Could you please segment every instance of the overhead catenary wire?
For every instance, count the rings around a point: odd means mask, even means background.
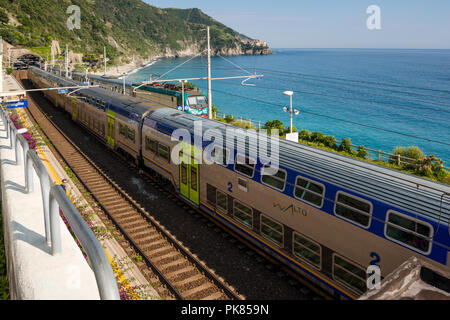
[[[305,110],[302,110],[303,113],[326,118],[351,124],[376,130],[381,131],[392,133],[416,139],[435,143],[450,146],[450,143],[436,140],[417,136],[410,134],[396,131],[384,128],[377,127],[372,125],[361,123],[332,116],[328,115],[321,114]],[[224,94],[231,95],[241,98],[269,105],[280,107],[284,107],[284,105],[279,104],[254,98],[244,96],[230,93],[222,90],[213,89],[213,91]]]
[[[432,105],[440,107],[450,107],[450,105],[442,103],[429,101],[420,100],[408,98],[398,96],[394,96],[372,92],[373,90],[378,91],[386,90],[390,92],[393,92],[401,94],[414,94],[416,93],[394,90],[390,90],[382,88],[375,88],[364,86],[356,86],[372,90],[371,91],[361,91],[343,87],[328,86],[319,84],[312,83],[308,83],[308,85],[313,86],[354,93],[382,97],[395,100],[399,100],[414,103],[426,105]],[[366,99],[354,98],[350,97],[338,96],[328,94],[329,97],[350,100],[357,100],[365,102],[375,103],[379,103],[388,104],[394,106],[406,107],[418,109],[421,109],[438,112],[450,112],[450,111],[446,111],[418,106],[414,106],[390,102],[385,102],[371,101]],[[327,94],[301,91],[297,90],[296,92],[305,94],[323,96],[327,96]],[[274,76],[265,76],[268,78],[273,78],[285,81],[292,80],[290,79],[285,79]],[[423,96],[427,96],[439,99],[439,98],[450,99],[450,97],[446,97],[426,95],[420,95]],[[259,86],[257,87],[272,90],[278,90],[273,87],[265,87]],[[227,70],[233,70],[230,68],[223,68],[217,67],[214,69]],[[348,86],[351,84],[339,83],[333,82],[336,84],[344,86]],[[240,67],[235,65],[249,74],[251,73]],[[199,68],[197,67],[191,67],[194,68]]]
[[[318,78],[319,81],[321,78],[334,80],[352,82],[369,84],[387,87],[392,87],[409,89],[413,89],[425,91],[442,92],[440,93],[450,94],[450,90],[443,90],[439,89],[427,88],[412,86],[406,86],[389,83],[384,83],[364,80],[360,80],[344,78],[325,76],[320,76],[301,73],[297,72],[276,70],[265,68],[258,68],[258,70],[269,72],[274,72],[280,74],[287,74],[291,76],[294,75],[302,77]],[[249,69],[253,69],[250,67],[243,67]],[[415,94],[412,92],[406,92],[408,93]],[[450,98],[449,96],[444,98]]]
[[[439,112],[450,113],[450,110],[442,110],[420,106],[401,104],[396,103],[388,102],[373,101],[365,99],[348,97],[328,94],[304,91],[292,89],[293,92],[302,94],[320,96],[328,98],[348,100],[359,101],[375,104],[381,104],[411,108],[421,110],[426,110],[430,111]],[[280,91],[285,90],[281,88],[261,86],[259,84],[256,88],[271,90]],[[239,84],[228,82],[227,81],[227,85],[232,85],[239,86]],[[395,98],[394,96],[390,98]],[[388,97],[390,96],[385,96]]]

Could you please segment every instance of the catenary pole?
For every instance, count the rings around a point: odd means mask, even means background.
[[[208,118],[212,120],[212,97],[211,78],[211,55],[210,36],[210,28],[208,25],[207,30],[207,44],[208,48],[207,53],[208,57],[207,61],[208,83]]]

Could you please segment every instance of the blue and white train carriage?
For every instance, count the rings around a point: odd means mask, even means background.
[[[200,157],[200,153],[181,153],[181,164],[173,161],[171,154],[178,142],[171,139],[174,129],[187,129],[193,143],[194,121],[201,121],[203,130],[215,129],[224,134],[229,124],[201,118],[172,109],[153,105],[148,102],[99,88],[80,90],[78,98],[63,105],[72,105],[72,109],[65,109],[70,113],[81,108],[91,115],[95,111],[97,121],[109,127],[100,134],[107,147],[124,150],[140,164],[157,172],[170,181],[184,200],[200,208],[222,223],[274,257],[331,292],[353,300],[366,291],[367,266],[378,265],[384,278],[413,255],[420,255],[429,262],[443,268],[450,268],[450,190],[449,186],[369,163],[282,139],[279,140],[279,169],[275,175],[268,175],[259,158],[255,163],[249,158],[248,145],[240,152],[234,139],[224,146],[214,146],[215,163],[211,165],[187,160]],[[34,84],[42,87],[48,85],[48,78],[63,85],[67,80],[33,67],[29,71]],[[82,126],[96,134],[92,122],[87,121]],[[78,116],[72,118],[80,124],[84,121]],[[206,148],[209,143],[204,143],[201,148]]]

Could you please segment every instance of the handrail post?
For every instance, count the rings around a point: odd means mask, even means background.
[[[53,194],[51,188],[49,195],[48,194],[49,200],[50,226],[51,234],[51,249],[52,255],[60,254],[62,250],[61,237],[60,223],[59,208],[56,197]]]
[[[97,239],[66,194],[61,185],[54,185],[50,191],[50,209],[52,248],[52,254],[54,255],[61,252],[61,238],[59,226],[59,211],[61,207],[65,217],[82,246],[85,250],[95,275],[101,300],[120,300],[120,297],[115,278],[111,265],[105,251]]]
[[[17,130],[14,126],[12,122],[10,120],[9,124],[10,138],[10,146],[12,150],[14,147],[14,142],[12,141],[15,141],[15,137],[17,132]]]
[[[51,184],[50,178],[43,164],[39,158],[34,150],[28,150],[26,155],[25,182],[25,191],[29,193],[34,191],[34,184],[33,165],[35,169],[39,178],[41,189],[41,194],[43,203],[44,215],[44,220],[46,239],[47,243],[50,244],[51,240],[49,205],[49,196]]]

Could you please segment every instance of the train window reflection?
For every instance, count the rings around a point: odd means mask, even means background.
[[[224,193],[217,190],[217,208],[221,211],[225,213],[227,212],[227,195]]]
[[[216,146],[215,146],[211,154],[212,158],[216,164],[222,165],[223,166],[227,166],[228,164],[229,155],[229,151],[226,149]]]
[[[370,225],[371,218],[372,212],[372,204],[369,202],[351,195],[345,194],[338,191],[335,204],[335,214],[353,222],[366,228]]]
[[[244,205],[238,201],[234,199],[234,216],[238,221],[251,228],[253,227],[253,213],[252,209]]]
[[[119,133],[120,135],[125,137],[126,136],[126,132],[127,132],[126,126],[125,126],[121,124],[119,124]]]
[[[305,178],[301,177],[297,177],[294,195],[297,198],[301,199],[318,207],[322,207],[325,189],[326,188],[322,185]]]
[[[342,258],[335,254],[333,257],[333,277],[336,281],[340,282],[360,294],[362,294],[367,291],[366,279],[367,275],[364,269]]]
[[[321,249],[320,245],[308,239],[307,238],[296,233],[294,233],[293,246],[293,252],[295,256],[317,268],[321,270]]]
[[[423,252],[428,253],[430,249],[432,234],[432,227],[429,225],[404,215],[391,211],[388,212],[385,234],[389,239],[396,241]]]
[[[279,246],[283,246],[283,228],[282,224],[280,224],[270,219],[263,215],[261,215],[261,222],[260,231],[262,235],[270,240]]]
[[[158,144],[158,156],[162,158],[168,160],[166,161],[170,161],[170,148],[162,144]]]
[[[156,141],[153,140],[147,137],[146,136],[145,142],[146,140],[146,149],[154,153],[156,153]]]
[[[274,175],[270,175],[266,174],[267,170],[270,166],[268,165],[264,165],[264,166],[261,173],[262,177],[261,178],[262,183],[273,187],[281,191],[283,191],[285,187],[286,176],[286,172],[280,168]]]
[[[249,157],[239,154],[236,155],[235,167],[235,171],[239,172],[251,178],[253,178],[255,166],[256,163],[255,160],[249,158]]]

